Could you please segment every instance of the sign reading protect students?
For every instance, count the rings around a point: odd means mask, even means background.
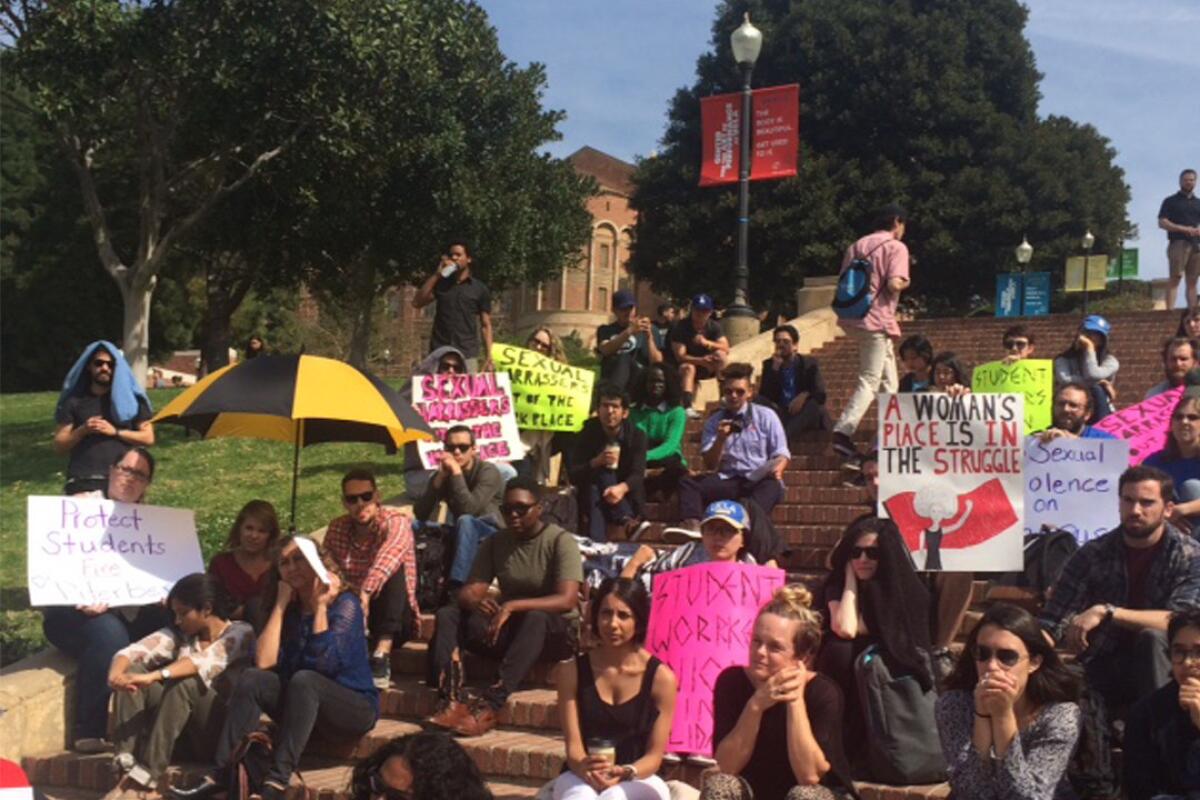
[[[175,582],[185,576],[205,569],[195,529],[194,512],[190,510],[122,503],[100,498],[29,496],[28,501],[28,587],[32,606],[85,605],[105,604],[111,607],[150,604],[164,599]]]
[[[511,345],[496,343],[492,349],[492,359],[496,370],[506,372],[511,382],[517,425],[521,429],[577,432],[581,429],[589,414],[595,374],[591,371],[560,362],[531,350]]]

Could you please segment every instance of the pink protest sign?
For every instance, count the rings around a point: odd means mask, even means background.
[[[712,755],[713,699],[714,685],[720,673],[729,666],[748,664],[751,635],[757,612],[785,582],[784,570],[729,562],[712,562],[654,575],[651,612],[646,639],[647,648],[674,671],[680,683],[672,728],[667,748],[669,752]]]
[[[418,450],[426,467],[434,470],[440,465],[446,431],[453,426],[466,425],[473,431],[479,456],[488,461],[509,461],[524,457],[525,449],[520,440],[515,414],[511,384],[507,373],[451,374],[414,376],[412,387],[413,406],[438,437],[434,442],[417,442]]]
[[[1177,387],[1106,417],[1095,425],[1096,429],[1105,431],[1129,442],[1130,450],[1129,462],[1131,466],[1139,465],[1147,457],[1165,446],[1172,412],[1183,392],[1183,387]]]

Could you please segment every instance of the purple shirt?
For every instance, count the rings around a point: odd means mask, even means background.
[[[716,413],[706,420],[702,435],[702,452],[709,452],[716,440],[718,424],[723,420],[743,416],[744,428],[742,432],[729,436],[725,441],[717,473],[720,478],[745,477],[764,466],[769,461],[780,456],[791,459],[784,430],[777,414],[764,406],[751,402],[737,415],[724,410]]]

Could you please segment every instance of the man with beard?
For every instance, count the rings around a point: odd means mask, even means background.
[[[1119,480],[1121,526],[1083,545],[1065,564],[1039,619],[1048,637],[1077,653],[1085,668],[1089,686],[1099,693],[1114,711],[1154,692],[1171,678],[1165,633],[1171,612],[1200,604],[1200,543],[1166,523],[1172,511],[1172,478],[1160,470],[1142,465],[1125,470]]]
[[[1185,337],[1173,337],[1164,344],[1162,354],[1164,373],[1164,380],[1150,388],[1145,395],[1145,399],[1164,393],[1184,384],[1188,372],[1197,366],[1196,353],[1196,343],[1192,340]]]
[[[1081,384],[1072,382],[1064,384],[1060,387],[1055,397],[1051,427],[1037,434],[1045,442],[1058,438],[1111,439],[1117,438],[1112,434],[1085,424],[1092,411],[1091,392]]]

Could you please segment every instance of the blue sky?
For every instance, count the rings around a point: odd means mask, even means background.
[[[1026,32],[1043,75],[1041,115],[1060,114],[1093,125],[1111,140],[1132,191],[1129,218],[1140,228],[1141,275],[1156,278],[1166,275],[1165,235],[1157,229],[1157,211],[1162,198],[1177,189],[1177,175],[1184,166],[1200,168],[1200,61],[1195,56],[1200,38],[1200,0],[1026,0],[1031,13]],[[668,102],[677,89],[693,83],[696,58],[707,50],[715,0],[480,0],[497,29],[504,54],[521,65],[536,60],[546,65],[548,76],[545,106],[566,111],[562,140],[548,148],[556,155],[566,155],[586,144],[627,160],[652,153],[665,128]]]

